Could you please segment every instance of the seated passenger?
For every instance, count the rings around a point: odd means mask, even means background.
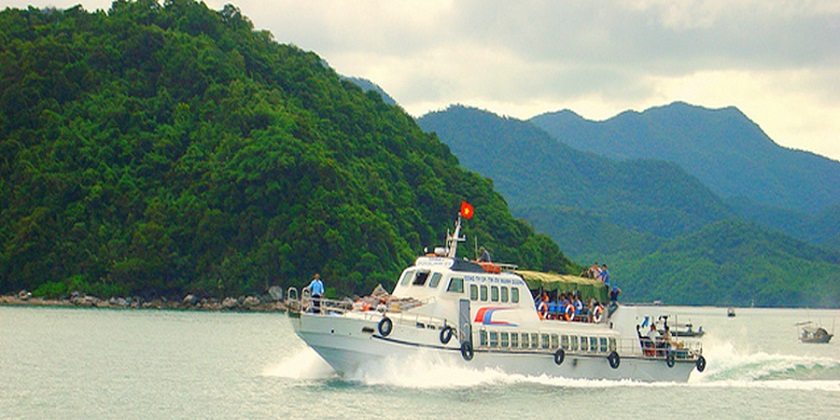
[[[648,338],[655,343],[657,343],[660,341],[661,337],[656,327],[655,323],[651,322],[649,331],[647,335],[647,339]]]
[[[480,254],[481,254],[478,260],[480,262],[491,262],[491,258],[489,253],[484,247],[480,247]]]
[[[668,346],[668,343],[659,332],[654,322],[651,322],[650,330],[648,336],[654,344],[654,347],[657,349],[655,353],[659,356],[665,356],[665,350]]]

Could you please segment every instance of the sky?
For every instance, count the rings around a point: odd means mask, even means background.
[[[639,111],[680,101],[709,108],[737,107],[777,143],[785,147],[810,151],[840,161],[840,1],[836,0],[549,0],[545,1],[445,0],[225,0],[204,0],[209,8],[219,11],[227,2],[235,5],[260,30],[269,30],[277,42],[292,44],[323,57],[339,74],[365,78],[379,85],[415,118],[457,103],[524,120],[543,113],[569,109],[590,120],[603,120],[627,110]],[[88,11],[110,8],[111,0],[0,0],[0,9],[32,6],[66,8],[80,3]]]

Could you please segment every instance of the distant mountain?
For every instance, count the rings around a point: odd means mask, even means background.
[[[445,111],[428,113],[417,120],[423,130],[437,133],[456,155],[463,166],[492,178],[496,187],[507,199],[515,214],[522,211],[539,212],[539,208],[553,212],[559,206],[579,209],[621,229],[663,237],[671,237],[693,231],[711,222],[734,216],[718,198],[699,182],[675,165],[660,161],[640,160],[621,162],[576,150],[552,138],[534,125],[515,119],[499,117],[489,112],[454,105]]]
[[[515,215],[526,218],[539,230],[550,235],[566,253],[581,263],[608,262],[614,275],[629,299],[640,301],[663,299],[668,303],[695,304],[794,306],[840,306],[838,254],[816,248],[782,234],[771,233],[738,219],[738,215],[748,208],[734,208],[677,165],[659,160],[617,160],[572,148],[530,123],[463,106],[454,106],[444,111],[428,113],[417,120],[423,130],[435,132],[453,151],[463,166],[492,179],[496,188],[504,195]],[[581,133],[594,128],[571,112],[563,112],[557,117],[571,122],[570,132]],[[832,212],[822,216],[808,216],[809,223],[831,223],[837,219]],[[765,206],[776,211],[779,218],[799,212]]]
[[[762,205],[797,211],[810,215],[815,215],[840,202],[840,162],[807,152],[789,149],[777,145],[754,123],[736,108],[709,109],[678,102],[666,106],[651,108],[641,113],[628,111],[602,122],[586,120],[568,110],[540,115],[528,120],[559,140],[575,148],[619,160],[642,158],[659,159],[675,163],[697,178],[721,197],[741,197]]]
[[[361,88],[364,92],[372,91],[378,93],[384,102],[389,105],[397,105],[397,102],[389,95],[378,85],[367,79],[355,77],[343,76],[341,78],[355,84]]]

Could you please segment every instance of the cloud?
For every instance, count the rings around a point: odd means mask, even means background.
[[[367,78],[380,85],[414,116],[458,102],[525,119],[543,112],[569,108],[588,118],[603,119],[627,109],[640,110],[678,100],[709,107],[737,106],[781,144],[814,151],[840,160],[840,112],[840,18],[840,2],[804,0],[685,0],[543,1],[415,0],[362,0],[352,1],[245,0],[232,2],[261,29],[271,30],[276,40],[316,52],[341,74]],[[70,7],[79,1],[0,0],[0,5]],[[111,1],[81,0],[86,10],[109,9]],[[205,0],[209,7],[218,10],[231,0]]]

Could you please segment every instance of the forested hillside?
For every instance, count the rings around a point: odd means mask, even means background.
[[[773,142],[761,129],[736,108],[709,109],[678,102],[665,106],[655,107],[642,112],[627,111],[605,121],[589,121],[569,111],[542,114],[529,120],[558,140],[577,149],[620,160],[633,159],[657,159],[675,163],[733,206],[740,215],[769,228],[778,230],[811,243],[840,250],[835,237],[840,235],[840,224],[830,222],[827,212],[840,206],[840,162],[807,152],[784,148]]]
[[[652,252],[639,258],[615,258],[621,267],[621,272],[638,290],[638,295],[647,301],[660,300],[671,303],[727,306],[732,305],[744,306],[751,305],[770,307],[829,307],[836,308],[840,306],[840,253],[822,250],[780,234],[773,234],[741,221],[730,220],[712,224],[695,233],[667,241]]]
[[[675,165],[659,161],[643,160],[620,162],[571,148],[555,140],[533,125],[516,119],[499,117],[489,112],[454,105],[444,111],[426,114],[417,121],[424,130],[437,133],[459,158],[463,166],[492,178],[497,188],[508,200],[515,212],[526,211],[533,215],[542,208],[550,214],[565,209],[574,209],[593,222],[602,220],[621,229],[650,234],[661,237],[671,237],[694,231],[711,222],[734,216],[719,199],[695,179]],[[615,245],[582,233],[580,237],[566,240],[577,241],[572,247],[577,254],[581,249],[605,251]]]
[[[462,106],[454,106],[444,111],[424,115],[417,121],[425,130],[437,133],[467,167],[493,179],[497,188],[504,194],[515,214],[528,220],[539,230],[548,234],[575,260],[586,263],[596,261],[609,263],[614,283],[621,285],[626,299],[639,302],[661,300],[668,304],[693,304],[787,306],[840,306],[840,253],[814,247],[781,234],[773,234],[737,218],[741,208],[734,209],[674,163],[646,160],[620,161],[571,148],[529,123]],[[825,215],[826,224],[838,217]],[[779,219],[795,211],[779,212]]]
[[[563,272],[578,270],[549,238],[510,216],[504,200],[486,179],[461,169],[447,146],[422,131],[402,109],[384,103],[377,92],[366,93],[325,66],[318,55],[275,42],[269,33],[255,30],[233,5],[216,12],[191,0],[168,0],[163,6],[152,0],[116,1],[108,12],[90,13],[78,7],[67,10],[7,10],[0,12],[0,293],[28,289],[41,295],[58,296],[74,290],[102,295],[182,296],[185,292],[221,297],[263,292],[269,285],[302,285],[318,270],[337,294],[369,292],[378,282],[390,286],[400,269],[427,246],[441,245],[463,199],[474,204],[477,216],[466,223],[465,235],[488,247],[498,260],[514,262],[525,268]]]

